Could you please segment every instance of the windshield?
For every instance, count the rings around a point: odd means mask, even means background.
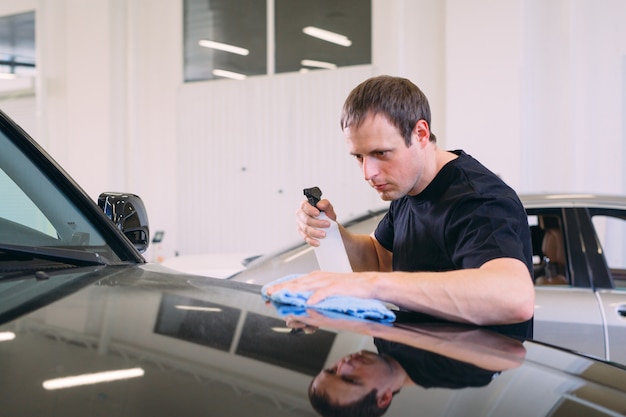
[[[66,254],[60,258],[73,259],[72,255],[81,252],[85,255],[93,255],[97,258],[115,262],[119,260],[108,246],[104,238],[80,210],[44,173],[40,167],[35,164],[2,132],[0,132],[0,253],[5,255],[0,260],[15,257],[22,247],[31,255],[41,253],[46,249],[54,255],[61,253],[59,249],[66,250]]]

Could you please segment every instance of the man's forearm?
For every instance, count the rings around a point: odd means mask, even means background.
[[[379,299],[409,310],[423,313],[453,321],[484,325],[508,324],[526,321],[532,317],[534,310],[534,288],[528,271],[521,261],[505,258],[488,261],[483,267],[443,272],[395,272],[388,274],[380,274],[370,281],[374,287],[373,291]]]
[[[369,235],[362,235],[352,234],[344,228],[340,226],[341,234],[353,271],[357,272],[364,271],[384,271],[391,270],[390,265],[384,260],[385,254],[380,254],[374,239]]]

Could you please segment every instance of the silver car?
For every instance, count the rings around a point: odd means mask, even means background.
[[[621,363],[626,363],[626,237],[626,197],[590,195],[543,195],[521,195],[522,202],[526,208],[533,241],[536,296],[534,338],[538,340],[561,346],[593,356]],[[299,243],[249,262],[246,269],[232,276],[232,280],[262,284],[287,274],[308,272],[319,268],[312,248],[305,244]],[[344,224],[349,230],[361,233],[371,233],[387,210],[383,209],[362,216]]]

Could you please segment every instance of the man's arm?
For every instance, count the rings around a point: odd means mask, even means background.
[[[450,320],[485,325],[509,324],[523,322],[530,319],[534,313],[534,287],[526,265],[517,259],[509,258],[499,258],[487,262],[479,268],[467,269],[444,272],[395,272],[371,277],[371,287],[374,297],[413,311],[417,311]]]
[[[392,266],[391,261],[392,257],[391,253],[382,247],[373,236],[352,234],[346,229],[342,225],[338,224],[342,239],[353,271],[392,271]],[[330,226],[329,221],[317,218],[323,210],[329,219],[336,220],[336,215],[332,206],[328,200],[325,199],[318,202],[317,207],[313,207],[307,200],[303,200],[296,213],[297,229],[305,242],[314,247],[320,246],[320,239],[324,238],[326,234],[325,229]]]
[[[346,230],[343,226],[339,225],[340,231],[353,271],[367,271],[392,272],[392,253],[381,246],[373,235],[362,235],[352,234]]]
[[[313,305],[329,296],[338,295],[377,299],[411,311],[421,312],[448,320],[479,325],[493,325],[519,323],[530,319],[534,312],[534,287],[525,264],[518,260],[510,258],[500,258],[487,262],[479,268],[440,272],[376,272],[331,273],[320,271],[315,271],[305,276],[268,288],[270,294],[284,288],[288,288],[293,291],[314,291],[307,303]]]

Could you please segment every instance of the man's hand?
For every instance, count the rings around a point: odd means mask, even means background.
[[[333,207],[328,200],[324,199],[319,201],[316,207],[312,206],[305,198],[296,212],[296,217],[297,231],[306,243],[317,248],[320,244],[319,240],[325,238],[326,232],[322,229],[330,227],[330,221],[318,217],[323,210],[327,217],[335,221],[336,217]]]
[[[294,292],[299,292],[312,291],[312,294],[307,301],[307,304],[313,305],[330,296],[350,296],[362,298],[376,298],[372,285],[376,275],[377,274],[369,272],[351,273],[338,273],[319,271],[315,271],[297,278],[273,285],[267,288],[268,296],[283,289],[287,289]]]

